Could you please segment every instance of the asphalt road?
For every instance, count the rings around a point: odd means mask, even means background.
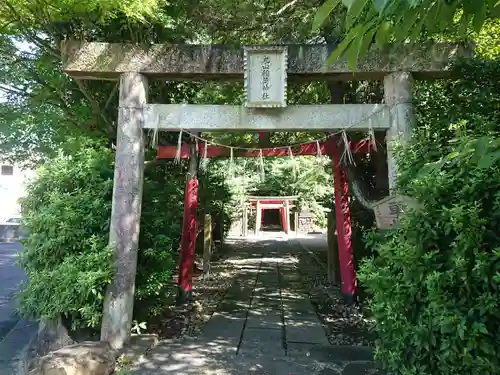
[[[13,295],[18,291],[21,283],[27,279],[23,270],[16,264],[17,254],[23,247],[18,243],[0,243],[0,341],[4,338],[7,333],[12,329],[19,319],[19,318],[16,314],[16,302]]]

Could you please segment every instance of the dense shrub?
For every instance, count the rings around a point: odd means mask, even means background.
[[[62,315],[72,322],[73,328],[98,327],[100,323],[104,291],[112,276],[112,254],[107,247],[111,206],[114,154],[109,150],[98,146],[86,145],[70,156],[62,154],[50,161],[39,170],[37,178],[28,185],[26,198],[22,200],[23,221],[30,234],[24,245],[21,262],[29,277],[29,282],[21,294],[21,310],[26,314],[37,317],[54,317]],[[174,291],[172,273],[176,266],[182,219],[185,176],[185,165],[178,166],[171,162],[159,162],[146,167],[144,187],[136,287],[136,313],[144,319],[161,311],[172,299]],[[200,207],[208,207],[207,212],[213,213],[218,201],[227,201],[230,197],[221,178],[208,173],[202,176],[203,190],[200,199]]]
[[[399,188],[402,193],[416,199],[420,206],[405,215],[396,230],[385,235],[369,236],[369,244],[375,248],[376,256],[363,264],[359,277],[371,296],[369,307],[376,320],[376,330],[379,338],[376,351],[377,357],[393,374],[431,375],[440,374],[500,374],[500,235],[500,135],[498,131],[498,96],[500,89],[496,83],[500,75],[500,65],[496,62],[462,62],[457,67],[464,76],[454,81],[427,84],[427,91],[418,93],[420,100],[418,117],[419,126],[409,147],[398,154],[400,167]],[[443,108],[453,109],[448,114]]]
[[[107,150],[96,148],[83,148],[72,156],[60,155],[48,163],[38,171],[38,177],[27,186],[27,197],[22,200],[23,222],[30,234],[24,245],[21,262],[29,277],[29,282],[22,294],[22,312],[39,317],[54,317],[61,314],[72,318],[76,328],[83,325],[94,326],[99,325],[103,291],[111,276],[111,253],[107,250],[109,219],[111,208],[112,180],[112,165],[113,155]]]

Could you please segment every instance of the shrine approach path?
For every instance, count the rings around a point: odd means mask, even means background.
[[[384,374],[375,368],[370,349],[365,347],[341,346],[330,345],[322,325],[310,300],[298,267],[296,253],[304,250],[297,239],[289,239],[284,235],[279,238],[267,234],[265,238],[241,240],[229,245],[234,248],[227,260],[238,269],[232,285],[199,336],[195,338],[187,337],[181,339],[161,341],[133,370],[133,374],[151,375],[155,374],[200,375],[339,375]]]

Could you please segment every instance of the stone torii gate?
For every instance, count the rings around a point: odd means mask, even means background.
[[[144,128],[171,131],[209,132],[234,130],[241,131],[283,131],[306,130],[330,132],[343,129],[358,131],[370,129],[387,131],[389,182],[391,191],[395,185],[396,168],[391,145],[410,136],[413,121],[411,88],[412,78],[447,77],[450,58],[457,55],[470,55],[469,49],[451,45],[440,45],[414,48],[404,47],[370,51],[358,64],[354,74],[344,59],[326,67],[326,62],[333,48],[327,45],[289,45],[281,69],[288,82],[320,80],[341,81],[380,80],[384,81],[384,104],[295,105],[286,106],[286,94],[277,102],[271,102],[267,95],[255,106],[196,105],[186,104],[148,104],[148,79],[173,80],[242,80],[247,67],[244,51],[242,47],[213,45],[141,45],[66,41],[62,43],[63,70],[75,79],[120,80],[119,105],[113,199],[110,226],[110,244],[115,250],[115,273],[105,295],[101,338],[110,342],[113,347],[120,348],[129,340],[132,320],[144,168]],[[340,212],[348,206],[347,199],[336,199]],[[336,183],[335,195],[346,198],[346,192]],[[341,227],[339,241],[351,238]],[[265,50],[283,50],[283,46],[258,47]],[[255,93],[250,86],[249,95],[255,101]],[[273,92],[271,86],[270,97],[280,93]],[[266,80],[262,87],[270,88]],[[355,290],[346,290],[342,290],[350,294]],[[336,182],[342,176],[335,175]],[[260,106],[277,108],[254,108]],[[337,163],[340,155],[334,156]]]

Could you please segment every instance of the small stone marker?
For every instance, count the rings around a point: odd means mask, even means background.
[[[244,47],[244,83],[246,99],[245,103],[245,107],[261,108],[286,107],[287,65],[287,46],[256,46],[254,47]]]

